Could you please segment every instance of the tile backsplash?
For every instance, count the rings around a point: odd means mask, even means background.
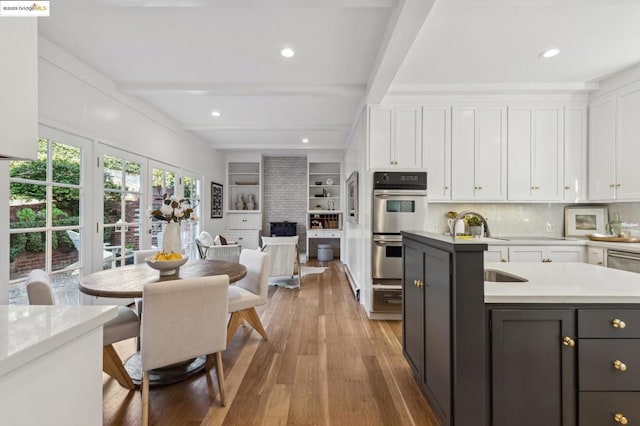
[[[450,211],[461,212],[465,210],[470,210],[479,213],[485,217],[489,223],[491,234],[495,236],[555,236],[559,237],[564,235],[564,209],[566,205],[574,206],[578,204],[534,203],[503,203],[499,204],[495,203],[432,203],[428,205],[427,231],[443,233],[449,231],[446,213]],[[640,203],[635,202],[631,203],[614,203],[608,204],[609,216],[616,212],[620,212],[620,219],[624,222],[640,223]]]

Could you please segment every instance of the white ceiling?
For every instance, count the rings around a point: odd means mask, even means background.
[[[51,17],[38,20],[40,34],[114,81],[121,92],[139,97],[176,120],[180,125],[220,149],[343,149],[362,102],[378,102],[386,91],[413,92],[477,86],[554,84],[558,87],[588,89],[588,83],[640,61],[640,0],[437,0],[417,0],[68,0],[52,2]],[[558,57],[542,62],[536,54],[552,45],[562,49]],[[278,54],[285,45],[296,49],[296,55],[288,61]],[[223,116],[214,119],[209,113],[218,109]],[[303,137],[311,139],[309,144],[300,144]]]

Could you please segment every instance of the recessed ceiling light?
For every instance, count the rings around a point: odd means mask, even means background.
[[[284,48],[280,50],[280,54],[284,57],[286,58],[290,58],[294,56],[295,54],[294,50],[290,48]]]
[[[304,138],[300,141],[302,141],[302,143],[308,143],[309,141],[309,139],[308,138]]]
[[[211,112],[211,115],[214,117],[220,117],[221,115],[222,114],[218,111],[215,111]]]
[[[541,58],[550,58],[555,56],[559,54],[559,49],[555,48],[551,48],[540,53],[539,56]]]

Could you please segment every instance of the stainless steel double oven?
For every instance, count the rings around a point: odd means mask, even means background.
[[[427,172],[374,172],[373,180],[372,237],[372,273],[374,294],[373,301],[373,312],[401,312],[402,294],[402,241],[400,233],[403,230],[424,230],[427,211]]]

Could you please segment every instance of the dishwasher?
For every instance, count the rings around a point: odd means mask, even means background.
[[[633,272],[640,273],[640,253],[629,252],[623,251],[607,249],[607,267]]]

